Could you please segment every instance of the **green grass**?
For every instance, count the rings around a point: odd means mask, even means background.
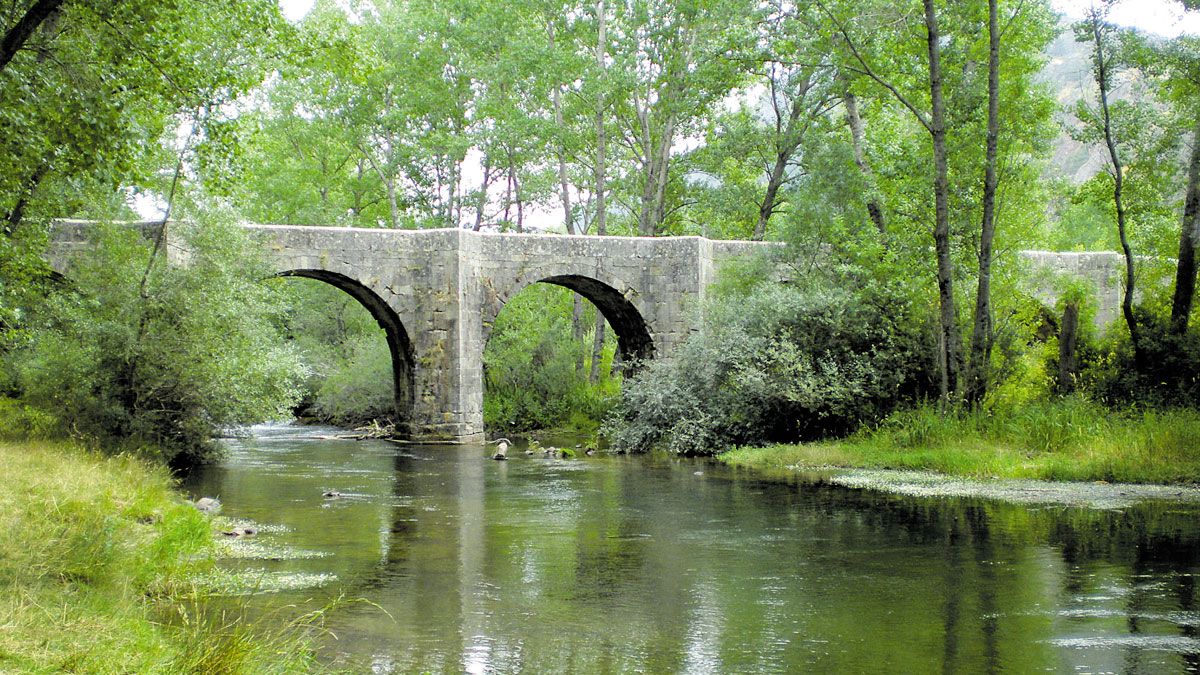
[[[105,457],[68,443],[51,441],[0,441],[0,462],[5,476],[0,483],[0,672],[272,673],[305,671],[313,667],[308,631],[294,623],[272,628],[247,624],[238,616],[209,609],[203,593],[192,580],[213,565],[213,524],[176,494],[166,469],[129,456]]]
[[[929,470],[947,474],[981,478],[1027,478],[1052,480],[1160,483],[1200,483],[1200,412],[1193,410],[1151,411],[1117,413],[1081,398],[1066,398],[1025,405],[1004,411],[984,411],[941,415],[930,405],[895,414],[875,428],[863,430],[844,440],[755,448],[739,448],[718,457],[728,464],[766,470],[791,470],[797,468],[832,467]]]

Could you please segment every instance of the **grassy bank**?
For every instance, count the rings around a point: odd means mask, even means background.
[[[268,673],[305,671],[312,663],[301,634],[258,631],[230,617],[207,610],[190,578],[212,565],[213,525],[173,491],[167,470],[132,457],[102,457],[61,441],[0,442],[4,480],[0,482],[0,672]]]
[[[838,441],[737,449],[719,456],[727,464],[767,470],[821,467],[917,469],[978,478],[1028,478],[1054,480],[1165,483],[1200,483],[1200,411],[1184,410],[1119,414],[1083,399],[1071,398],[1032,404],[1004,412],[980,412],[941,416],[930,406],[895,414],[878,426]]]

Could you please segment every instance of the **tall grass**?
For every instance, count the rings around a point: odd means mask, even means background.
[[[1186,410],[1116,412],[1080,397],[1067,397],[1000,409],[942,414],[930,404],[893,414],[876,427],[862,430],[845,440],[736,450],[721,456],[722,460],[737,465],[776,469],[797,466],[819,466],[920,469],[965,476],[1168,483],[1200,482],[1200,411]]]
[[[62,672],[215,673],[303,672],[313,665],[304,627],[283,630],[242,624],[210,610],[189,579],[212,563],[213,529],[207,518],[182,501],[174,491],[166,469],[129,456],[104,457],[69,444],[48,441],[0,442],[0,463],[4,468],[4,480],[0,482],[0,672]]]

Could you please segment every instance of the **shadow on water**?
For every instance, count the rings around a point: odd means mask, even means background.
[[[483,446],[443,447],[311,439],[313,428],[270,427],[232,445],[229,459],[190,478],[188,490],[221,497],[228,515],[268,526],[260,544],[270,550],[308,551],[314,557],[234,558],[227,567],[264,574],[325,573],[337,578],[326,586],[252,597],[265,607],[311,598],[362,597],[379,606],[350,604],[329,617],[334,635],[324,649],[330,663],[387,672],[433,671],[502,672],[624,671],[747,672],[814,671],[975,672],[1053,670],[1125,672],[1200,671],[1200,611],[1194,586],[1200,569],[1200,508],[1154,501],[1119,510],[1014,505],[976,499],[907,497],[831,486],[816,476],[775,481],[696,460],[600,456],[568,460],[526,454],[518,443],[507,462],[491,461]]]

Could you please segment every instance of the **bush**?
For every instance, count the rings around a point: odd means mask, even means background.
[[[346,358],[338,360],[330,371],[326,373],[317,386],[308,410],[321,420],[335,425],[355,426],[373,421],[394,421],[395,405],[392,356],[385,336],[379,329],[377,334],[362,334],[348,341]]]
[[[895,405],[924,391],[929,379],[922,334],[903,297],[867,296],[843,286],[816,281],[805,287],[765,283],[719,301],[709,309],[705,332],[689,340],[672,360],[653,363],[626,384],[620,401],[604,428],[616,450],[639,451],[660,447],[679,454],[712,454],[733,445],[813,438],[844,434],[887,414]]]
[[[1136,406],[1146,408],[1195,406],[1200,399],[1200,332],[1195,327],[1184,336],[1171,334],[1166,314],[1139,308],[1135,311],[1145,354],[1144,363],[1136,363],[1128,332],[1113,329],[1109,338],[1097,346],[1088,349],[1082,363],[1081,379],[1085,390],[1096,399],[1115,407]]]
[[[93,253],[78,260],[69,274],[72,286],[51,294],[30,318],[26,340],[7,356],[24,401],[59,418],[63,431],[150,450],[177,464],[206,460],[213,452],[211,437],[220,427],[260,421],[289,414],[304,370],[294,351],[286,345],[279,330],[278,300],[252,245],[237,228],[212,222],[192,226],[184,233],[188,250],[185,265],[169,265],[159,259],[146,274],[151,248],[134,229],[116,226],[98,229]]]

